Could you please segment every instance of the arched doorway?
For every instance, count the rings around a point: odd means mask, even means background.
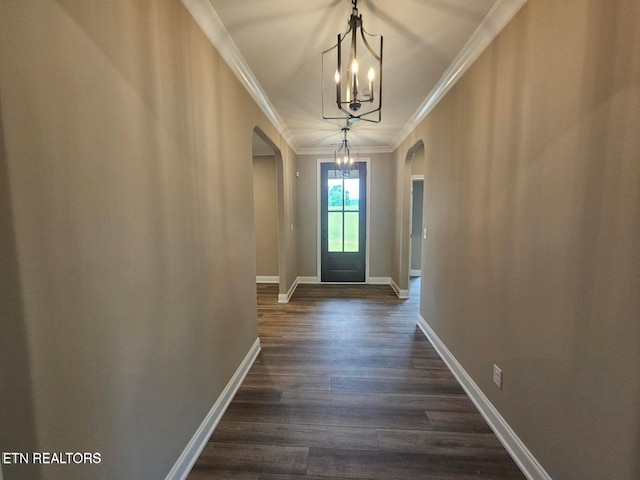
[[[285,248],[284,196],[283,191],[284,179],[282,153],[261,129],[255,127],[252,133],[253,187],[256,257],[256,283],[272,283],[280,285],[278,289],[279,294],[286,293],[286,280],[283,275],[286,270],[284,254]]]
[[[415,273],[416,268],[412,268],[412,257],[418,257],[414,249],[422,249],[423,231],[421,219],[416,219],[413,215],[422,215],[422,208],[414,208],[414,194],[418,192],[414,188],[414,181],[421,181],[424,186],[425,156],[424,144],[421,139],[408,150],[403,169],[402,192],[402,223],[400,249],[399,297],[408,299],[410,292],[410,278],[412,269]]]

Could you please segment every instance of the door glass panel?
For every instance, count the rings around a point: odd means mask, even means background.
[[[359,212],[344,212],[344,252],[359,252]]]
[[[328,179],[328,211],[341,211],[343,207],[343,179]]]
[[[344,210],[359,211],[359,188],[360,180],[358,179],[350,178],[344,180]]]
[[[328,252],[343,252],[343,212],[328,212]]]

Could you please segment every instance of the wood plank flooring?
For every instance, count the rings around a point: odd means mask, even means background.
[[[418,294],[405,301],[399,300],[389,286],[351,285],[299,285],[289,304],[277,304],[277,286],[260,284],[258,288],[259,333],[262,351],[189,475],[188,480],[238,479],[245,480],[344,480],[348,479],[521,480],[525,478],[424,336],[417,328]],[[418,279],[412,281],[412,292],[420,291]]]

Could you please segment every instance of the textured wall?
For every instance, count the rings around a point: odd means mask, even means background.
[[[426,145],[425,217],[430,233],[423,251],[422,315],[554,479],[629,480],[640,478],[640,228],[640,5],[636,0],[530,0],[490,47],[396,153],[398,162],[419,139]],[[504,370],[504,390],[498,390],[490,381],[493,362]]]
[[[44,468],[44,479],[155,479],[164,478],[256,339],[254,211],[246,193],[252,191],[251,135],[256,125],[278,145],[283,155],[286,223],[295,218],[293,180],[295,156],[244,90],[179,1],[3,0],[0,4],[1,185],[2,313],[2,371],[0,447],[4,450],[101,451],[103,460],[98,466]],[[286,282],[296,278],[296,237],[286,236]],[[38,477],[24,468],[4,467],[5,480]]]

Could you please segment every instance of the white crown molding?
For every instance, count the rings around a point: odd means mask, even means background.
[[[497,36],[506,26],[526,2],[528,0],[497,0],[493,7],[478,27],[440,79],[416,111],[395,138],[392,146],[395,151],[400,145],[417,127],[433,108],[437,105]]]
[[[217,14],[208,0],[181,0],[207,37],[220,54],[244,87],[294,151],[298,148],[297,144],[291,133],[262,88],[255,76],[246,62]]]
[[[368,147],[353,147],[353,151],[359,155],[364,154],[376,154],[393,153],[393,149],[389,146],[370,146]],[[332,156],[336,150],[336,148],[326,147],[317,147],[315,148],[300,148],[295,152],[299,155],[325,155]]]

